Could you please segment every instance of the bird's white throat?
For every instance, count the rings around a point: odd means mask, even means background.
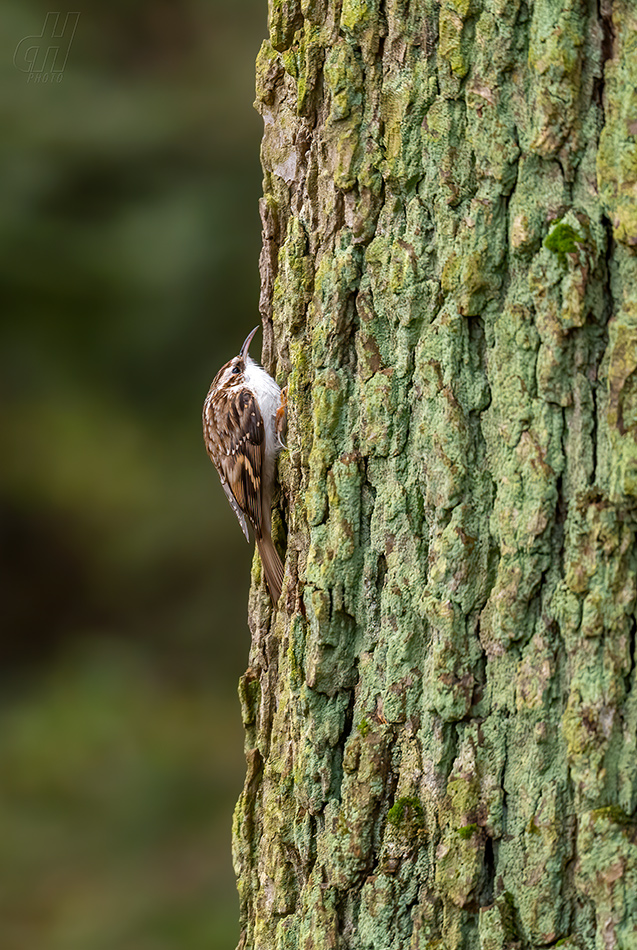
[[[281,390],[275,381],[264,369],[248,356],[246,360],[244,375],[245,385],[253,391],[257,399],[264,423],[266,440],[266,452],[276,454],[275,419],[277,411],[281,404]]]

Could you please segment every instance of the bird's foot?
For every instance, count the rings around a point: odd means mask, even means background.
[[[287,425],[287,397],[288,387],[286,386],[281,390],[280,399],[281,404],[276,413],[275,422],[275,431],[277,442],[281,448],[286,449],[287,447],[283,439],[283,434],[285,433]]]

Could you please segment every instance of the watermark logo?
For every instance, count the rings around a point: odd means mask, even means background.
[[[58,12],[49,12],[46,16],[41,34],[24,37],[18,44],[15,50],[13,61],[16,68],[28,74],[27,82],[40,83],[61,82],[71,45],[80,16],[80,12],[69,12],[65,14]]]

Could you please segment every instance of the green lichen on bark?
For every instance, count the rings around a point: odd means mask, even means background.
[[[245,949],[499,950],[557,945],[584,950],[633,947],[637,942],[637,690],[635,664],[637,480],[637,126],[635,8],[630,1],[554,0],[387,0],[270,0],[270,32],[257,61],[257,104],[265,123],[261,312],[266,326],[265,361],[289,391],[288,452],[281,455],[277,538],[286,548],[286,576],[279,609],[272,611],[256,565],[249,615],[253,638],[249,667],[241,686],[249,774],[235,814],[234,845]]]

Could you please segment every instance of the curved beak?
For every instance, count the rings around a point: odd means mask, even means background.
[[[241,359],[245,361],[248,355],[248,350],[251,342],[254,336],[258,329],[257,325],[250,333],[247,337],[240,351],[239,355]]]

